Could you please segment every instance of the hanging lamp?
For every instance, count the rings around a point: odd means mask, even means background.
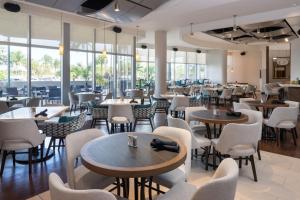
[[[102,51],[102,55],[105,59],[107,57],[106,44],[106,34],[105,25],[105,21],[104,23],[103,34],[104,46],[104,50]]]
[[[61,16],[61,38],[59,46],[59,55],[63,55],[64,53],[63,37],[63,26],[62,13]]]
[[[139,30],[139,26],[136,26],[136,44],[138,42]],[[136,59],[137,61],[140,60],[140,56],[138,52],[136,52]]]

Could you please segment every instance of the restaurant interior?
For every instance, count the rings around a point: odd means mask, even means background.
[[[157,200],[300,200],[300,150],[299,115],[300,93],[300,0],[214,0],[210,1],[196,0],[50,0],[0,0],[0,200]]]

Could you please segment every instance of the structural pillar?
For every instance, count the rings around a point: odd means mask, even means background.
[[[61,100],[64,105],[69,105],[69,101],[68,94],[70,91],[70,24],[68,23],[64,23],[63,26],[63,38],[64,52],[62,57],[62,61],[61,80]]]
[[[156,66],[155,79],[155,97],[159,97],[162,94],[166,93],[167,91],[166,75],[167,69],[167,43],[167,32],[165,31],[156,31],[155,34],[155,62]]]
[[[131,79],[132,77],[131,81],[132,81],[131,83],[131,87],[132,89],[136,88],[136,67],[137,69],[136,62],[136,46],[137,40],[135,39],[137,39],[134,35],[133,40],[133,63],[131,73]]]

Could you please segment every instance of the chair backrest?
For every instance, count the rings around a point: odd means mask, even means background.
[[[0,101],[0,114],[2,114],[8,112],[9,112],[9,108],[6,102],[4,102]]]
[[[188,124],[189,123],[192,121],[198,121],[197,119],[192,117],[191,114],[193,112],[205,110],[207,110],[206,107],[202,106],[198,106],[200,107],[186,107],[185,110],[185,122],[186,120]]]
[[[143,90],[139,89],[133,89],[132,91],[131,89],[130,96],[132,98],[138,98],[143,99],[144,98],[144,94]]]
[[[172,100],[170,107],[171,110],[173,110],[177,108],[178,107],[189,107],[189,98],[186,96],[175,96]]]
[[[113,116],[114,117],[125,117],[131,122],[135,121],[134,120],[133,110],[131,105],[109,105],[108,112],[108,121],[110,122]]]
[[[6,91],[8,95],[13,96],[18,96],[18,92],[17,87],[10,87],[6,88]]]
[[[78,96],[76,96],[74,92],[69,92],[68,95],[70,103],[70,105],[77,103],[78,99],[79,100]]]
[[[223,89],[222,93],[220,97],[221,98],[226,99],[230,99],[232,95],[233,92],[232,89]]]
[[[29,100],[26,106],[29,107],[38,107],[40,104],[40,98],[34,97],[30,99]]]
[[[297,121],[299,112],[299,108],[295,107],[278,107],[276,108],[275,108],[271,114],[271,115],[268,121],[268,126],[275,127],[281,122],[288,121],[294,122],[296,125]]]
[[[289,107],[295,107],[299,108],[299,102],[287,100],[283,102],[289,105]]]
[[[24,119],[20,120],[0,120],[0,128],[1,132],[0,137],[0,148],[1,150],[2,142],[7,141],[19,141],[26,142],[30,144],[34,147],[38,146],[41,142],[41,135],[36,124],[34,120],[28,119]]]
[[[83,146],[88,142],[94,139],[106,135],[98,129],[87,129],[85,130],[80,131],[67,135],[66,140],[66,148],[67,168],[67,176],[69,187],[75,189],[76,187],[74,171],[74,162],[76,158],[80,156],[80,151]]]
[[[78,96],[79,100],[79,104],[86,102],[91,101],[95,99],[95,94],[89,93],[84,93],[80,94],[79,92]]]
[[[210,179],[207,183],[200,187],[194,195],[192,199],[193,200],[200,200],[198,199],[205,200],[233,200],[235,197],[236,189],[238,178],[239,170],[237,165],[235,161],[231,158],[225,158],[220,164],[218,168],[214,174],[211,180]]]
[[[153,116],[155,112],[155,109],[153,113],[152,110],[153,112],[153,106],[151,104],[147,104],[145,105],[135,105],[133,108],[134,118],[138,118],[142,119],[150,117],[154,117]]]
[[[191,133],[192,133],[192,129],[190,127],[187,122],[182,119],[178,118],[174,118],[170,115],[167,116],[168,126],[171,127],[184,129],[190,132]]]
[[[248,119],[247,124],[251,124],[258,123],[260,124],[259,134],[260,132],[260,138],[261,140],[262,133],[263,117],[263,116],[262,112],[254,110],[244,109],[240,109],[239,112],[248,116]]]
[[[234,146],[241,145],[252,145],[255,150],[257,149],[257,145],[259,140],[260,140],[261,136],[260,129],[261,131],[261,125],[260,121],[252,124],[235,124],[233,123],[225,125],[223,129],[219,138],[219,140],[216,146],[215,146],[217,150],[218,151],[222,154],[228,154],[228,153]]]
[[[232,93],[234,95],[239,95],[244,94],[244,89],[242,87],[236,86],[238,87],[235,87]]]
[[[251,110],[251,107],[246,103],[241,103],[233,102],[233,108],[235,112],[237,112],[241,109],[247,109]]]
[[[253,98],[239,98],[239,103],[246,103],[248,101],[255,101],[255,99]]]
[[[186,179],[188,178],[191,168],[191,134],[189,131],[178,128],[163,126],[157,128],[152,132],[155,134],[163,136],[168,137],[171,139],[176,141],[181,142],[186,146],[187,152],[187,156],[186,158],[184,167],[185,171]]]
[[[51,200],[84,200],[82,199],[89,200],[116,200],[116,199],[113,194],[107,191],[98,189],[82,190],[74,190],[67,187],[65,185],[58,175],[55,173],[51,173],[49,176],[49,185]]]

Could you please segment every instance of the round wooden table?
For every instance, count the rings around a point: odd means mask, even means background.
[[[250,106],[255,107],[259,112],[259,108],[262,108],[263,110],[263,114],[264,118],[267,118],[270,111],[271,111],[275,108],[280,107],[288,107],[289,105],[285,103],[281,104],[268,102],[261,102],[260,100],[257,100],[253,101],[248,101],[244,102],[246,103]]]
[[[212,139],[211,134],[210,124],[213,124],[214,126],[215,127],[218,123],[220,126],[220,132],[222,127],[222,126],[227,124],[230,123],[240,123],[247,122],[248,120],[248,116],[243,114],[240,114],[242,115],[238,117],[236,116],[231,116],[227,115],[227,112],[229,111],[219,110],[219,115],[215,115],[214,116],[213,111],[212,109],[210,110],[204,110],[192,112],[191,114],[193,118],[197,119],[205,124],[207,129],[207,137],[210,139]],[[214,137],[216,137],[216,128],[214,128],[214,133]]]
[[[176,153],[167,151],[155,151],[150,145],[151,141],[155,138],[171,141],[169,138],[147,133],[139,133],[136,132],[132,133],[121,133],[102,137],[89,142],[81,149],[82,164],[92,171],[103,175],[121,178],[127,183],[125,196],[128,197],[129,191],[129,178],[134,178],[134,195],[136,200],[138,199],[138,178],[141,178],[140,184],[141,188],[140,193],[140,199],[145,199],[144,191],[146,179],[147,177],[151,182],[153,176],[168,172],[178,167],[183,164],[186,158],[187,151],[185,146],[181,142],[177,141],[180,147],[180,152]],[[137,136],[137,148],[131,147],[128,146],[128,134],[135,135]]]

